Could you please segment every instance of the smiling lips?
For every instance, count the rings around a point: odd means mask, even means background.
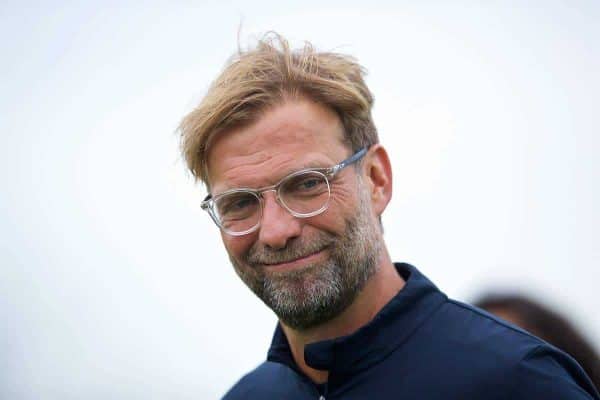
[[[322,249],[314,253],[295,259],[279,263],[262,264],[269,270],[274,271],[278,271],[292,269],[301,267],[311,263],[321,258],[325,252],[325,249]]]

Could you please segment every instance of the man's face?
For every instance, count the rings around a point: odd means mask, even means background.
[[[222,233],[222,238],[235,270],[242,279],[278,316],[283,323],[295,329],[307,329],[331,319],[343,311],[353,300],[377,267],[381,249],[380,229],[372,208],[367,185],[363,183],[362,168],[349,167],[341,171],[331,182],[331,196],[327,210],[321,214],[310,218],[296,218],[277,202],[275,192],[264,192],[264,208],[259,230],[243,236],[232,236]],[[343,143],[343,130],[340,120],[334,112],[307,99],[287,102],[267,111],[255,124],[223,133],[212,143],[208,161],[210,182],[213,195],[221,193],[228,189],[244,187],[256,188],[272,185],[288,174],[309,167],[331,167],[349,156],[352,152]]]

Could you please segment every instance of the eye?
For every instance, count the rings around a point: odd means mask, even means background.
[[[287,195],[298,196],[311,196],[318,195],[324,191],[327,191],[327,187],[328,187],[326,179],[323,175],[313,171],[291,177],[282,187],[282,191]]]
[[[248,198],[240,198],[228,205],[229,206],[228,208],[234,211],[237,210],[242,210],[247,207],[252,203],[252,199]]]
[[[257,197],[248,193],[233,193],[219,198],[216,202],[217,213],[223,218],[231,218],[235,219],[240,218],[244,218],[256,211],[259,202]]]
[[[299,182],[298,187],[299,190],[308,190],[312,189],[320,184],[320,179],[316,177],[309,177]]]

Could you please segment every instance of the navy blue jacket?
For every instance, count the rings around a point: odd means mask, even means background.
[[[407,264],[396,264],[396,268],[407,283],[401,291],[367,324],[351,335],[310,344],[305,347],[305,361],[313,368],[330,371],[327,384],[316,385],[297,368],[283,331],[277,326],[267,360],[240,380],[225,396],[224,400],[245,399],[328,399],[385,399],[422,400],[439,399],[448,400],[569,399],[600,399],[590,380],[579,365],[568,355],[526,332],[474,307],[449,299],[415,268]]]

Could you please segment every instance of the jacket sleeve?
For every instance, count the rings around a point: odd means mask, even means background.
[[[600,395],[584,371],[573,358],[549,345],[541,344],[532,349],[519,363],[515,371],[516,375],[513,379],[513,386],[511,394],[508,398],[513,399],[576,400],[600,400]]]

